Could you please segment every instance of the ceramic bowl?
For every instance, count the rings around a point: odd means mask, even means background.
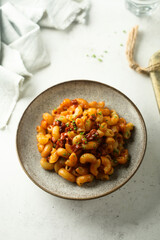
[[[38,186],[45,191],[56,196],[68,199],[77,199],[77,200],[98,198],[99,197],[104,196],[116,190],[126,183],[134,174],[137,170],[141,163],[145,153],[147,137],[145,124],[142,116],[139,110],[131,100],[118,90],[110,86],[98,82],[86,80],[73,80],[56,85],[44,91],[32,101],[25,111],[20,121],[17,132],[17,138],[16,140],[18,156],[23,169],[30,179]],[[62,178],[54,172],[50,172],[43,169],[40,164],[41,156],[37,149],[36,130],[36,126],[40,124],[43,112],[51,112],[52,109],[57,107],[62,102],[64,98],[68,98],[73,99],[78,97],[86,99],[88,101],[105,101],[107,106],[112,109],[115,109],[119,115],[124,117],[128,122],[132,122],[135,127],[131,138],[128,143],[127,147],[131,158],[127,166],[122,166],[117,168],[109,181],[100,181],[96,180],[91,183],[87,183],[80,187],[74,183],[71,183]]]

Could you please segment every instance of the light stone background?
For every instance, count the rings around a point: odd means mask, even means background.
[[[138,38],[138,43],[136,49],[136,59],[143,66],[147,66],[150,56],[155,52],[160,49],[160,9],[151,17],[140,19],[133,15],[125,9],[123,0],[115,0],[111,1],[103,0],[92,0],[92,4],[87,25],[75,25],[66,31],[58,31],[47,29],[42,29],[42,36],[51,58],[51,65],[35,74],[30,80],[25,82],[25,89],[17,104],[8,126],[6,130],[0,132],[0,147],[1,151],[0,158],[1,162],[0,173],[0,239],[7,240],[26,240],[30,239],[37,240],[91,240],[102,240],[106,239],[113,240],[134,240],[138,239],[153,240],[159,240],[160,230],[160,160],[159,152],[160,140],[160,117],[150,79],[136,73],[128,67],[127,61],[125,55],[125,46],[127,35],[123,30],[127,32],[138,23],[140,31]],[[32,100],[40,93],[44,90],[53,85],[71,79],[91,79],[106,83],[118,89],[127,95],[137,106],[141,112],[145,120],[148,133],[148,144],[146,154],[143,162],[135,176],[124,186],[121,189],[110,195],[99,199],[86,201],[73,201],[61,199],[50,195],[40,189],[30,181],[23,171],[19,163],[16,152],[15,141],[16,130],[19,121],[25,109]],[[88,54],[104,55],[103,62],[100,62],[93,58],[85,56]],[[105,49],[108,53],[104,54]]]

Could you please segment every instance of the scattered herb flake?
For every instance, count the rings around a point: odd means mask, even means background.
[[[86,54],[87,57],[90,57],[88,56],[90,55]]]
[[[94,58],[96,58],[96,55],[94,54],[91,56]]]
[[[126,30],[123,30],[123,33],[127,33]]]
[[[85,144],[87,144],[87,141],[85,141]]]
[[[97,113],[100,115],[102,115],[102,112]]]
[[[100,58],[98,58],[99,63],[100,62],[102,62],[104,61]]]
[[[121,42],[120,46],[122,47],[123,45]]]
[[[104,53],[108,53],[107,49],[106,51],[105,49]]]

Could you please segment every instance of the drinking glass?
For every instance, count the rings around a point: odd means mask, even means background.
[[[125,0],[125,4],[127,9],[133,13],[138,16],[143,16],[150,15],[158,8],[160,4],[160,0]]]

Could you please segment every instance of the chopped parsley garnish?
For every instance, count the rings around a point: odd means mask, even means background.
[[[69,123],[66,123],[66,126],[69,127]]]
[[[106,51],[105,49],[104,53],[108,53],[107,49]]]
[[[83,135],[84,133],[85,132],[80,132],[80,135]]]
[[[122,47],[123,45],[121,42],[120,46]]]
[[[129,132],[127,130],[126,134],[127,138],[129,136]]]
[[[116,163],[117,163],[117,161],[114,157],[113,162]]]
[[[127,33],[126,30],[123,30],[123,33]]]
[[[85,144],[87,144],[87,141],[85,141]]]
[[[96,58],[96,55],[94,54],[91,56],[94,58]]]
[[[63,156],[66,156],[66,153],[64,153]]]
[[[119,150],[117,149],[113,149],[113,152],[118,154],[119,152]]]
[[[97,113],[100,115],[102,115],[102,112]]]

